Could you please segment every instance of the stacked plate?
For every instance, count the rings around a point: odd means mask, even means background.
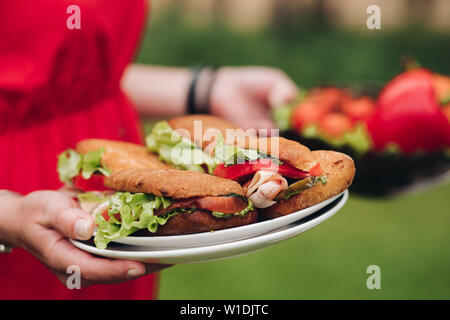
[[[341,209],[348,197],[348,191],[346,190],[342,193],[313,206],[288,215],[269,220],[259,222],[249,225],[211,232],[173,236],[137,237],[129,236],[109,244],[107,249],[102,250],[96,248],[92,240],[86,241],[71,240],[74,245],[81,249],[93,254],[110,258],[133,260],[148,262],[168,264],[195,263],[228,258],[259,250],[281,241],[295,236],[306,231],[328,219]]]

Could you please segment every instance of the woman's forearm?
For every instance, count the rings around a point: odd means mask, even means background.
[[[150,66],[138,64],[132,64],[127,67],[122,78],[121,84],[122,88],[134,104],[136,108],[141,115],[155,117],[180,115],[185,113],[188,88],[191,78],[191,74],[189,70],[185,68],[178,68],[154,66]]]
[[[17,215],[18,206],[18,202],[21,197],[19,194],[5,190],[0,190],[0,200],[2,203],[2,207],[0,210],[0,243],[7,245],[16,245],[15,240],[14,232],[12,230],[16,229],[16,225],[15,225],[17,221],[10,218]]]

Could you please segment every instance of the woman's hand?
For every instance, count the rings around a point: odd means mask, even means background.
[[[299,90],[289,77],[282,71],[278,69],[265,67],[221,67],[216,74],[216,79],[211,92],[209,103],[211,112],[216,115],[222,117],[239,126],[246,128],[273,128],[273,123],[270,114],[270,109],[280,106],[296,98]],[[190,70],[183,68],[173,68],[132,64],[126,70],[122,79],[122,87],[134,104],[141,115],[153,117],[169,117],[178,116],[186,112],[187,93],[192,77]],[[200,76],[199,83],[206,79]],[[200,92],[199,88],[197,83],[197,91]],[[207,82],[211,79],[206,77]]]
[[[94,257],[90,254],[79,249],[72,245],[67,238],[86,240],[92,236],[95,226],[93,218],[88,214],[79,209],[76,202],[70,197],[60,192],[54,191],[37,191],[22,197],[2,197],[6,204],[0,214],[0,241],[29,251],[53,272],[64,285],[69,274],[65,272],[70,265],[77,265],[80,269],[82,286],[98,283],[111,283],[134,279],[147,273],[157,272],[167,266],[154,264],[148,265],[133,261],[115,260]]]
[[[243,128],[270,129],[274,127],[270,114],[270,109],[280,106],[296,98],[298,91],[297,87],[287,75],[279,69],[264,67],[225,67],[219,69],[216,75],[216,79],[210,97],[210,108],[212,113],[222,117]]]

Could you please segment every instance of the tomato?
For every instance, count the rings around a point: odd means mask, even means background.
[[[310,173],[296,168],[291,165],[285,163],[280,165],[278,165],[270,159],[257,159],[259,160],[244,163],[226,166],[224,164],[220,164],[215,168],[214,173],[217,176],[233,180],[237,180],[242,177],[250,175],[260,170],[277,172],[283,176],[289,177],[295,179],[303,179],[310,176]]]
[[[159,216],[170,210],[177,208],[194,208],[203,210],[220,212],[225,213],[234,213],[239,212],[246,208],[248,204],[247,201],[239,197],[229,196],[220,196],[212,197],[205,196],[207,197],[196,197],[178,200],[174,201],[169,207],[165,208],[159,208],[155,214]]]
[[[105,176],[103,174],[95,173],[88,179],[84,179],[80,173],[79,175],[73,178],[73,183],[75,187],[83,191],[103,191],[112,190],[104,186],[104,180]]]
[[[350,95],[345,91],[341,89],[330,87],[332,88],[320,88],[312,90],[308,96],[299,104],[297,106],[292,113],[291,120],[292,125],[296,130],[301,131],[306,125],[319,123],[323,117],[330,113],[339,112],[341,104],[342,104],[351,99]]]
[[[343,100],[349,96],[344,90],[332,87],[327,88],[321,88],[313,91],[308,99],[311,101],[319,108],[324,110],[328,112],[336,111]]]
[[[107,221],[109,221],[110,217],[108,213],[108,209],[105,209],[102,213],[102,217]],[[115,215],[114,213],[114,217],[118,220],[120,221],[121,219],[120,213],[116,213]]]
[[[382,91],[377,101],[378,105],[377,110],[367,123],[376,150],[382,150],[390,143],[395,143],[405,153],[411,153],[419,150],[434,151],[450,146],[450,127],[449,122],[436,100],[436,93],[433,85],[431,72],[425,69],[416,69],[402,73],[389,82]]]
[[[292,124],[295,129],[299,131],[303,129],[303,127],[309,124],[316,123],[318,122],[320,118],[324,116],[327,112],[327,110],[323,108],[320,108],[315,104],[311,102],[303,102],[297,106],[294,110],[292,114]]]
[[[215,211],[225,213],[235,213],[241,211],[247,207],[247,202],[241,198],[232,196],[226,196],[222,197],[201,197],[196,200],[196,207],[202,209],[210,211]]]
[[[350,99],[344,102],[341,107],[344,113],[350,117],[353,121],[362,120],[366,120],[374,113],[375,109],[375,101],[372,99],[366,96],[354,99]]]
[[[322,169],[320,165],[320,163],[318,163],[318,164],[314,166],[314,167],[309,170],[311,171],[309,171],[311,175],[317,177],[321,175],[322,175]]]
[[[351,119],[347,115],[336,113],[329,113],[322,118],[319,124],[320,129],[326,136],[332,137],[339,138],[345,133],[351,130],[353,126]]]

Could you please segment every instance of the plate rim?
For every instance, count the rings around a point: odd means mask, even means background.
[[[125,238],[113,240],[111,242],[128,245],[156,247],[158,246],[172,249],[179,248],[189,248],[192,246],[177,246],[172,242],[193,241],[199,242],[204,241],[211,241],[211,243],[203,244],[195,244],[196,247],[226,243],[242,240],[261,235],[267,233],[305,218],[311,215],[330,204],[344,194],[349,189],[346,189],[340,193],[314,205],[297,211],[290,214],[263,221],[241,226],[219,230],[212,232],[206,232],[184,235],[160,236],[144,237],[128,236]],[[228,234],[233,234],[245,230],[249,233],[258,228],[263,228],[266,230],[259,232],[253,231],[255,235],[247,235],[226,240],[221,240],[221,238]],[[275,226],[271,228],[268,226],[275,224]],[[306,215],[301,214],[306,212]],[[155,244],[150,243],[155,241]]]
[[[319,216],[311,220],[286,228],[285,227],[281,230],[246,239],[225,243],[214,245],[199,247],[183,248],[168,250],[134,251],[123,251],[107,249],[100,249],[73,239],[69,239],[74,245],[80,249],[93,254],[114,259],[130,260],[145,259],[174,259],[186,256],[192,256],[205,255],[213,253],[226,252],[235,249],[255,246],[264,243],[269,243],[266,247],[287,239],[304,232],[318,225],[327,220],[338,212],[344,205],[347,201],[348,197],[348,189],[341,196],[343,197],[331,208]],[[207,261],[207,259],[190,262],[179,262],[174,264],[196,263],[197,262]],[[250,250],[247,252],[241,254],[249,253],[255,250]],[[228,258],[226,256],[217,259]],[[302,231],[297,233],[300,228]],[[88,250],[82,249],[87,247]]]

